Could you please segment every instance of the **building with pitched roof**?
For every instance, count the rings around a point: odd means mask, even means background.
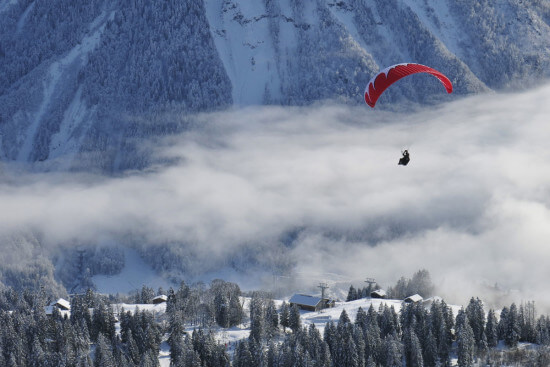
[[[383,299],[386,298],[387,295],[385,291],[381,289],[377,289],[377,290],[372,291],[370,295],[371,298]]]
[[[410,296],[406,298],[405,298],[403,302],[408,303],[414,303],[421,302],[423,301],[423,297],[418,294],[415,294]]]
[[[289,305],[297,305],[300,309],[308,311],[319,311],[323,309],[333,307],[335,302],[326,298],[317,297],[308,295],[300,294],[294,294],[289,301]]]
[[[152,299],[153,304],[158,304],[167,302],[168,298],[166,295],[159,295],[155,297]]]

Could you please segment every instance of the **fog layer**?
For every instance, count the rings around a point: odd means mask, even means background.
[[[51,245],[131,236],[149,244],[183,243],[205,264],[238,254],[239,249],[270,244],[292,233],[284,248],[292,263],[290,272],[321,281],[335,277],[360,284],[367,277],[374,277],[381,285],[393,285],[400,276],[411,276],[417,269],[428,269],[441,295],[452,301],[463,301],[471,296],[481,296],[497,283],[499,289],[518,290],[518,299],[533,299],[550,305],[548,288],[550,251],[550,157],[547,146],[550,139],[550,86],[519,94],[497,94],[478,96],[408,114],[386,112],[364,106],[352,107],[326,103],[308,107],[259,107],[196,116],[195,128],[182,135],[155,144],[155,156],[178,162],[115,178],[54,173],[30,174],[3,165],[0,186],[0,231],[32,230],[39,232],[44,243]],[[406,167],[396,165],[402,149],[409,149],[412,162]]]

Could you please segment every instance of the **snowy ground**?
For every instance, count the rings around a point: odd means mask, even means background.
[[[159,276],[148,264],[146,264],[136,251],[128,248],[124,248],[125,258],[125,266],[119,274],[113,276],[101,275],[94,276],[92,280],[96,286],[99,293],[112,294],[123,293],[128,294],[140,290],[145,285],[156,290],[160,287],[167,289],[174,284]]]
[[[98,292],[106,294],[129,294],[140,290],[144,285],[155,290],[161,287],[167,290],[171,287],[177,289],[180,284],[173,283],[159,275],[153,268],[142,259],[138,252],[130,248],[124,247],[125,261],[125,266],[119,274],[113,275],[96,275],[91,278]],[[243,279],[242,275],[233,269],[226,268],[213,272],[208,272],[188,282],[190,283],[201,281],[208,283],[213,279],[224,279],[225,281],[238,283],[242,291],[257,289],[259,285],[259,280],[251,276],[247,279]]]

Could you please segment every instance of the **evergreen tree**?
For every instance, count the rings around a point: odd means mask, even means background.
[[[377,367],[376,363],[373,357],[371,356],[370,355],[365,366],[366,367]]]
[[[520,326],[520,340],[531,343],[535,343],[537,339],[536,330],[536,310],[534,301],[530,301],[520,306],[519,314]]]
[[[458,312],[456,318],[456,324],[455,322],[456,328],[457,330],[465,326],[465,325],[468,321],[467,319],[467,315],[463,307]]]
[[[267,352],[266,355],[266,367],[276,367],[277,365],[277,356],[278,352],[276,347],[274,343],[270,342],[268,346]]]
[[[229,367],[230,363],[230,359],[225,349],[225,345],[217,344],[215,348],[213,350],[211,358],[211,366],[214,367]]]
[[[175,313],[177,309],[177,301],[176,294],[173,288],[171,286],[168,291],[165,311],[166,313],[169,317]]]
[[[121,339],[123,343],[127,343],[128,341],[128,335],[131,330],[131,322],[132,316],[130,312],[128,311],[124,311],[124,309],[122,309],[119,314],[120,323],[120,331]]]
[[[482,301],[478,298],[475,299],[472,297],[466,309],[466,313],[471,327],[474,334],[474,338],[476,346],[480,351],[485,350],[487,347],[486,343],[485,326],[485,314]]]
[[[185,329],[183,323],[182,319],[179,317],[172,317],[170,327],[168,340],[168,344],[170,348],[170,360],[171,366],[178,367],[182,366],[185,357],[184,340]]]
[[[1,329],[0,332],[0,366],[4,366],[7,365],[7,362],[4,356],[3,345],[3,337]],[[0,314],[0,322],[2,322],[1,315],[1,311]]]
[[[38,338],[35,334],[32,344],[30,354],[27,360],[28,365],[32,367],[40,367],[45,366],[46,359],[46,355]]]
[[[406,341],[404,347],[405,351],[405,355],[406,365],[412,367],[423,367],[424,365],[421,345],[419,340],[416,334],[412,328],[410,328],[407,334],[407,338],[404,340]]]
[[[349,318],[346,311],[344,309],[341,313],[339,321],[336,327],[336,336],[332,342],[333,344],[333,350],[332,357],[334,365],[349,366],[357,366],[359,362],[358,352],[354,337],[353,329],[354,327]],[[361,356],[361,361],[365,357]]]
[[[518,310],[516,305],[513,302],[510,307],[509,312],[506,318],[505,329],[505,334],[504,341],[506,345],[510,347],[514,347],[518,344],[520,337],[520,324]]]
[[[213,308],[216,321],[220,327],[228,327],[236,325],[242,322],[243,314],[242,306],[240,300],[241,291],[237,284],[223,281],[224,280],[216,279],[211,282],[210,291],[209,291],[213,296]]]
[[[426,338],[425,346],[423,350],[423,356],[424,366],[429,367],[435,367],[439,360],[437,342],[435,337],[432,331],[432,327],[428,329],[428,334]]]
[[[265,358],[264,357],[262,348],[260,342],[252,338],[251,340],[249,337],[248,344],[248,348],[250,352],[251,358],[251,366],[261,366]]]
[[[216,294],[214,301],[215,313],[215,317],[216,321],[219,326],[224,328],[228,328],[230,324],[229,313],[229,303],[227,297],[223,294]]]
[[[144,345],[143,352],[147,351],[151,351],[154,355],[158,355],[160,349],[160,345],[162,338],[162,336],[160,332],[159,327],[154,321],[151,314],[149,312],[145,312],[151,317],[150,322],[146,326],[144,332],[144,338],[145,342]]]
[[[301,344],[297,344],[294,348],[292,352],[292,356],[291,360],[293,361],[293,366],[300,367],[304,367],[308,365],[309,359],[307,355],[307,353],[304,349]]]
[[[396,338],[393,334],[389,334],[384,341],[384,358],[381,364],[385,367],[402,367],[402,355],[401,344]]]
[[[354,324],[365,333],[367,326],[367,314],[363,309],[362,307],[359,307],[357,311],[355,320]]]
[[[102,333],[110,340],[114,337],[116,331],[115,328],[115,319],[113,311],[111,307],[107,305],[104,301],[100,301],[94,311],[92,319],[92,328],[91,332],[92,340],[97,340],[98,335]]]
[[[498,339],[500,340],[504,340],[506,336],[507,330],[507,325],[506,327],[509,311],[508,307],[503,307],[500,313],[500,316],[499,321],[497,327]]]
[[[7,316],[2,329],[4,333],[3,347],[6,361],[8,361],[8,366],[11,366],[13,361],[15,366],[27,364],[26,358],[27,352],[22,339],[20,335],[24,335],[18,326],[23,324],[22,314],[16,313],[15,314]]]
[[[7,363],[6,367],[18,367],[23,365],[17,362],[16,357],[14,354],[10,354],[8,358],[8,365]]]
[[[490,309],[487,316],[487,321],[485,329],[485,333],[487,337],[487,343],[488,347],[493,348],[497,346],[498,342],[498,335],[497,328],[498,324],[495,313],[493,309]]]
[[[469,322],[468,317],[465,311],[462,308],[457,316],[457,344],[458,366],[463,367],[468,367],[472,366],[474,359],[475,349],[474,351],[475,344],[475,340],[472,329]]]
[[[153,350],[148,350],[143,354],[140,362],[139,367],[155,367],[159,366],[158,355],[159,354],[155,354]]]
[[[244,314],[243,308],[239,300],[239,296],[237,294],[233,294],[231,298],[230,296],[229,303],[229,324],[230,326],[234,326],[240,324],[242,321]]]
[[[382,357],[382,344],[383,346],[382,340],[380,336],[380,330],[376,324],[369,324],[366,331],[364,336],[365,342],[365,359],[368,360],[370,356],[376,361],[381,361]]]
[[[127,352],[128,356],[132,362],[136,365],[138,365],[140,361],[141,357],[140,356],[140,352],[135,340],[133,337],[132,332],[130,329],[128,332],[126,346],[127,344]]]
[[[111,342],[112,352],[113,350],[113,356],[114,362],[117,367],[126,367],[135,364],[129,361],[129,357],[126,356],[126,349],[122,342],[120,336],[116,335]]]
[[[111,346],[106,337],[101,333],[98,336],[96,345],[94,363],[94,367],[116,367],[112,351]]]
[[[400,333],[399,326],[399,318],[393,306],[389,307],[385,303],[380,305],[380,309],[378,313],[378,320],[380,328],[381,337],[384,338],[388,335],[393,335],[391,334],[397,335]]]
[[[315,324],[310,324],[307,332],[307,336],[305,337],[308,342],[306,349],[310,356],[312,360],[316,361],[315,366],[321,366],[325,357],[325,352],[328,348],[327,344],[323,340],[319,331],[315,326]],[[303,334],[306,335],[306,333]]]
[[[436,342],[438,359],[441,361],[448,361],[451,348],[452,340],[451,326],[449,326],[449,321],[452,325],[452,313],[445,303],[444,301],[436,301],[431,305],[429,318]]]
[[[273,337],[277,332],[279,324],[279,317],[274,300],[270,299],[268,302],[265,313],[266,323],[266,331],[269,338]]]
[[[89,355],[90,336],[87,328],[87,324],[85,320],[81,319],[79,324],[75,325],[75,335],[74,342],[72,348],[74,349],[75,357],[75,365],[79,367],[87,367],[93,365]]]
[[[290,308],[289,319],[289,328],[293,331],[295,332],[301,328],[301,324],[300,311],[297,305],[293,304]]]
[[[283,329],[285,329],[290,326],[290,309],[288,303],[287,303],[283,301],[283,302],[280,309],[280,323],[282,327],[283,325]]]
[[[250,332],[249,339],[255,339],[258,343],[262,340],[265,333],[265,325],[266,321],[265,314],[265,300],[264,295],[258,292],[254,292],[251,298],[250,303]]]
[[[324,333],[324,340],[328,347],[330,355],[335,355],[337,350],[338,337],[337,334],[336,327],[332,321],[332,320],[328,322],[327,322],[325,326]]]
[[[71,316],[70,320],[74,325],[78,324],[82,321],[86,322],[86,327],[88,331],[91,329],[92,323],[92,317],[90,313],[88,304],[85,302],[86,298],[84,297],[78,296],[73,298],[71,301]]]
[[[189,349],[185,355],[185,361],[183,367],[202,367],[202,363],[199,354],[195,350],[191,349]]]
[[[153,289],[144,285],[143,284],[141,291],[142,292],[138,294],[136,298],[136,303],[148,304],[152,303],[153,298],[155,297],[155,293]]]
[[[331,357],[329,349],[327,344],[323,342],[320,355],[313,367],[330,367],[331,365]]]
[[[362,367],[364,366],[366,362],[365,355],[364,350],[365,352],[365,344],[364,335],[362,329],[356,326],[352,327],[354,345],[355,345],[355,353],[357,361],[357,366]]]
[[[253,358],[251,353],[249,349],[248,342],[246,341],[240,341],[237,346],[234,357],[233,364],[234,367],[249,367],[254,366],[253,362]]]
[[[546,318],[544,315],[539,317],[537,321],[537,343],[541,345],[547,346],[550,345],[550,321],[547,316]]]
[[[351,323],[351,321],[345,309],[343,309],[340,315],[338,325],[347,324]]]
[[[341,364],[336,364],[338,365],[350,367],[359,367],[359,358],[356,344],[352,335],[348,335],[340,341],[341,346],[340,358]],[[345,329],[351,330],[351,325]]]
[[[352,286],[354,285],[350,285],[350,287],[348,291],[348,296],[347,294],[346,302],[351,302],[349,301],[357,300],[358,299],[357,290]]]
[[[172,367],[201,367],[201,360],[198,352],[194,350],[193,343],[190,337],[187,335],[184,339],[182,348],[183,352],[182,354],[183,358],[181,360],[179,365],[174,364],[170,363]]]

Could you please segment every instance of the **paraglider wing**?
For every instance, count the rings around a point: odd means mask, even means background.
[[[453,86],[450,80],[442,73],[430,67],[424,65],[413,63],[406,63],[393,65],[381,71],[374,77],[370,81],[366,87],[364,97],[366,102],[370,107],[374,108],[376,102],[382,93],[391,85],[402,78],[409,75],[417,73],[428,73],[438,78],[445,87],[448,93],[452,93]]]

